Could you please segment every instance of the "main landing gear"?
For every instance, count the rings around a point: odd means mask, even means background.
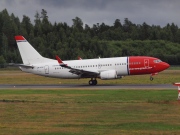
[[[94,81],[92,77],[90,81],[89,79],[89,85],[96,85],[97,83],[97,81],[95,77]]]

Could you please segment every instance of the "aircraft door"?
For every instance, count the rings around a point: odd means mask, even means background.
[[[44,68],[45,70],[45,74],[49,74],[49,66],[47,64]]]
[[[144,67],[149,67],[149,59],[144,59]]]

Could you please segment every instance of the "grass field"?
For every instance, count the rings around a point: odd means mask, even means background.
[[[179,110],[180,101],[177,101],[177,90],[121,90],[82,90],[45,89],[47,90],[31,89],[8,89],[2,90],[1,88],[0,93],[0,135],[76,135],[145,135],[143,134],[152,135],[176,135],[180,134],[180,108]],[[18,70],[0,70],[0,84],[76,84],[87,84],[88,79],[72,80],[66,80],[42,77],[25,73]],[[99,84],[159,84],[170,84],[173,82],[179,82],[180,80],[179,74],[180,70],[173,69],[161,72],[160,74],[154,77],[154,81],[149,81],[149,75],[135,76],[127,76],[122,79],[105,81],[99,80]]]
[[[93,135],[95,134],[102,135],[137,134],[135,135],[146,134],[158,134],[167,135],[171,134],[176,135],[180,134],[180,118],[179,116],[180,112],[179,105],[180,107],[180,102],[176,100],[177,96],[177,91],[173,90],[0,90],[0,100],[1,98],[0,107],[0,134],[4,135],[12,135],[16,134],[19,135],[23,134],[32,135],[78,135],[76,134],[85,135]]]
[[[88,84],[88,81],[91,79],[66,79],[50,78],[36,75],[25,73],[19,70],[0,70],[0,84]],[[179,82],[180,80],[180,70],[177,70],[177,68],[173,68],[172,70],[166,70],[162,72],[157,75],[153,76],[155,80],[151,81],[150,80],[150,75],[143,75],[129,76],[125,76],[125,77],[121,79],[111,80],[99,80],[98,78],[98,84],[170,84],[174,82]]]

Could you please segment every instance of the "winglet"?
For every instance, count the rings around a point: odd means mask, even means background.
[[[68,67],[66,63],[65,65],[62,60],[56,55],[56,59],[61,67]]]
[[[64,64],[60,58],[56,55],[56,60],[57,60],[59,64]]]
[[[82,60],[83,59],[79,56],[78,55],[78,60]]]

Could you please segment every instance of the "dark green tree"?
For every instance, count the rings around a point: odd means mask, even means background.
[[[0,56],[0,68],[4,68],[5,66],[6,61],[5,60],[3,56],[1,54]]]
[[[29,36],[32,30],[33,32],[33,25],[32,25],[29,17],[24,15],[23,14],[22,24],[21,22],[21,27],[23,27],[23,28],[26,32]]]
[[[120,19],[116,19],[114,23],[114,28],[122,28],[122,23],[121,25]]]
[[[72,19],[73,23],[72,27],[78,29],[80,31],[84,30],[83,29],[83,24],[82,20],[78,17],[74,18],[76,19]]]

